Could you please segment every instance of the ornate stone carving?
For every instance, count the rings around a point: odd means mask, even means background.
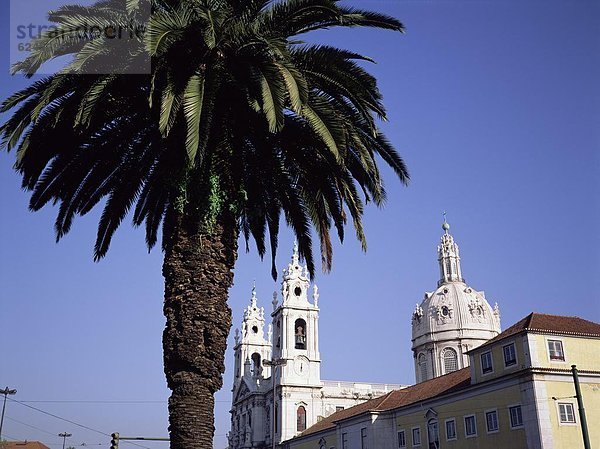
[[[476,321],[481,322],[485,320],[485,308],[481,302],[478,298],[474,298],[469,301],[468,306],[471,317]]]
[[[413,325],[417,325],[421,323],[423,315],[423,311],[422,307],[418,304],[417,303],[413,313],[412,318]]]
[[[452,305],[448,300],[448,302],[444,301],[439,305],[437,306],[435,311],[437,316],[437,321],[441,324],[445,324],[448,322],[453,320],[454,315],[454,311]]]

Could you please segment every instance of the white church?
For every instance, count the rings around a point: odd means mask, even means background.
[[[265,310],[259,306],[254,288],[250,303],[245,311],[241,331],[235,330],[235,371],[231,412],[231,429],[228,435],[229,449],[256,448],[271,448],[295,437],[331,414],[406,387],[402,385],[322,380],[320,371],[318,287],[311,285],[306,267],[301,266],[297,247],[295,245],[291,261],[283,275],[280,302],[277,292],[273,294],[271,320],[265,333]],[[415,379],[419,383],[469,366],[469,358],[466,352],[482,344],[500,333],[500,316],[498,306],[491,307],[482,291],[477,291],[466,284],[462,276],[459,249],[449,232],[449,225],[444,221],[441,242],[438,248],[440,279],[435,291],[426,293],[421,303],[417,305],[412,316],[412,345],[415,367]]]

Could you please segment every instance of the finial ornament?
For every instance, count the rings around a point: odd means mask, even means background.
[[[315,284],[313,288],[313,302],[315,307],[318,307],[319,294],[318,291],[318,286]]]
[[[499,320],[500,318],[500,312],[499,307],[497,302],[496,301],[493,310],[493,312],[497,319]]]
[[[274,312],[276,309],[278,304],[277,293],[278,292],[274,291],[272,296],[273,298],[272,302],[273,310]]]
[[[463,282],[460,263],[459,249],[452,236],[449,232],[450,226],[446,219],[446,211],[443,212],[444,220],[442,227],[444,233],[441,238],[441,243],[438,247],[438,260],[440,268],[440,279],[438,282],[438,286],[446,282]]]
[[[293,265],[297,265],[299,261],[299,251],[298,244],[297,240],[294,240],[293,253],[292,261]]]
[[[450,228],[450,226],[448,222],[447,221],[446,215],[447,215],[446,211],[443,212],[444,223],[442,224],[442,228],[445,232],[447,235]]]

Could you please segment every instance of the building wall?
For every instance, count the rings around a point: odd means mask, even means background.
[[[524,335],[516,335],[483,348],[478,348],[470,352],[472,372],[474,375],[474,383],[492,380],[530,366],[529,360],[531,359],[527,340]],[[517,362],[516,364],[506,367],[504,361],[503,347],[514,342],[516,352]],[[484,374],[482,373],[481,354],[491,352],[493,364],[493,372]]]
[[[524,402],[524,392],[529,382],[522,383],[514,379],[504,386],[499,385],[492,391],[469,391],[454,397],[429,402],[386,413],[362,415],[352,420],[342,422],[334,429],[306,437],[296,442],[292,441],[288,442],[290,449],[319,449],[319,438],[327,437],[328,444],[327,449],[332,447],[329,443],[335,435],[337,449],[342,448],[342,437],[346,433],[347,449],[361,449],[361,429],[366,428],[366,449],[387,449],[398,448],[398,431],[405,430],[406,448],[420,447],[424,449],[428,448],[427,422],[434,416],[438,423],[440,448],[473,449],[488,448],[533,449],[540,447],[539,442],[529,445],[527,433],[537,434],[535,427],[538,423],[535,417],[528,416]],[[508,406],[522,405],[524,426],[511,430]],[[485,412],[496,409],[499,427],[497,432],[487,433]],[[476,421],[477,435],[473,437],[466,437],[464,419],[468,415],[475,415]],[[447,440],[445,421],[454,418],[457,438],[453,440]],[[413,446],[412,432],[413,428],[420,428],[421,442],[420,446]]]
[[[300,433],[297,429],[297,410],[299,406],[304,406],[306,410],[306,423],[308,428],[317,423],[319,420],[328,416],[335,412],[337,407],[348,408],[364,402],[372,397],[376,397],[385,393],[377,390],[377,394],[370,396],[367,393],[375,390],[373,388],[365,389],[352,389],[349,393],[343,388],[335,389],[331,387],[324,389],[309,389],[298,387],[283,387],[282,393],[283,413],[282,421],[283,440],[287,440],[296,436]],[[334,381],[328,381],[329,385],[335,383]],[[347,382],[338,382],[341,384],[347,384]],[[403,386],[397,385],[397,389]]]
[[[578,369],[600,371],[600,339],[596,339],[571,336],[559,336],[535,334],[529,334],[528,338],[533,352],[534,349],[538,357],[532,362],[534,367],[540,367],[564,369],[571,369],[571,364],[577,364]],[[548,340],[558,340],[562,341],[565,361],[551,361],[548,350]]]
[[[412,429],[416,427],[420,428],[422,448],[428,448],[427,423],[432,414],[426,416],[428,408],[432,408],[437,414],[439,433],[439,439],[441,447],[466,449],[471,448],[498,448],[527,449],[526,428],[511,429],[510,425],[508,407],[522,403],[521,387],[518,383],[513,385],[493,391],[455,398],[444,403],[432,403],[421,409],[417,407],[413,407],[401,412],[397,412],[396,419],[396,432],[404,429],[406,437],[406,448],[413,448]],[[496,433],[488,433],[486,429],[485,411],[497,410],[499,429]],[[475,415],[476,420],[477,436],[473,437],[466,437],[464,419],[468,415]],[[447,440],[446,436],[445,421],[454,418],[457,436],[456,440]],[[398,447],[397,443],[394,447]]]
[[[285,448],[288,449],[328,449],[340,447],[337,441],[336,429],[332,429],[329,431],[315,434],[310,437],[297,442],[291,441],[287,442]]]
[[[582,431],[577,402],[573,397],[575,393],[572,376],[567,375],[537,375],[538,381],[545,383],[546,394],[554,448],[583,449]],[[600,410],[600,376],[590,377],[580,375],[580,384],[592,448],[600,448]],[[560,403],[572,403],[575,416],[575,424],[560,423],[558,405]]]

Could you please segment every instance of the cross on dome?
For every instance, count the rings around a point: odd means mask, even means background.
[[[447,214],[445,210],[443,213],[444,223],[442,224],[442,228],[445,232],[445,234],[448,234],[450,227],[449,223],[447,222],[446,215]]]

